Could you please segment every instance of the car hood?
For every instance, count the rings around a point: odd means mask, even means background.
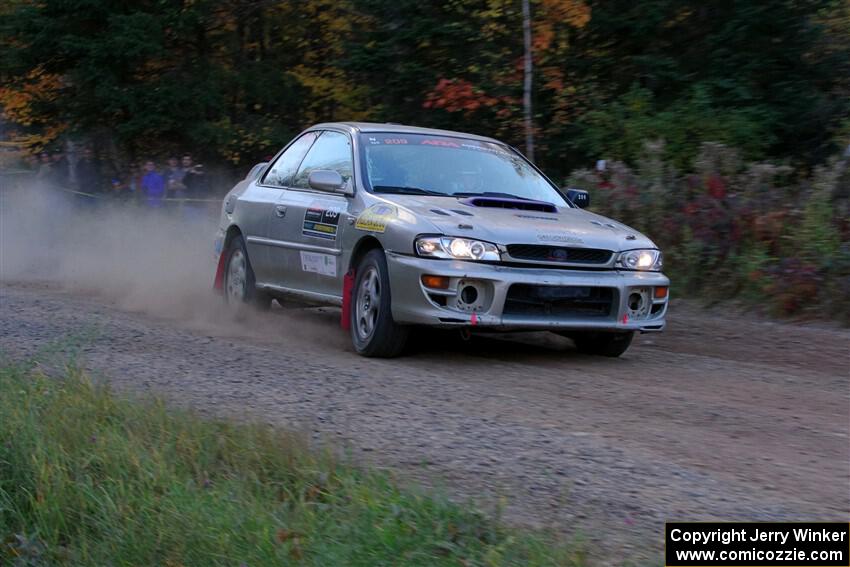
[[[634,229],[606,217],[577,208],[561,207],[555,212],[488,207],[469,204],[469,200],[444,197],[393,195],[381,195],[388,201],[405,208],[422,220],[426,220],[434,225],[436,233],[480,239],[499,244],[545,244],[605,249],[616,251],[640,248],[656,248],[655,244],[648,238]]]

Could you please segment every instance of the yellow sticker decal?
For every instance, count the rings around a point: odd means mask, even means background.
[[[380,233],[385,232],[388,223],[397,216],[398,211],[394,206],[383,204],[378,204],[370,207],[364,211],[359,215],[355,224],[355,228],[366,231]]]

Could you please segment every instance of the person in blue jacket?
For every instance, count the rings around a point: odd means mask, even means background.
[[[148,160],[145,164],[145,174],[142,179],[141,186],[143,198],[146,204],[151,207],[156,208],[163,206],[166,193],[166,184],[165,177],[156,171],[156,166],[152,160]]]

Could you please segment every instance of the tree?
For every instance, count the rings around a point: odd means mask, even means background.
[[[642,113],[649,117],[660,118],[658,132],[647,131],[644,135],[660,137],[677,124],[664,122],[662,114],[673,109],[679,118],[687,114],[689,119],[681,124],[715,120],[729,124],[721,134],[726,141],[751,147],[749,158],[794,155],[814,163],[835,150],[832,143],[840,118],[850,110],[846,97],[839,97],[834,85],[850,74],[847,49],[824,50],[823,46],[828,30],[821,22],[824,13],[836,13],[841,2],[830,0],[782,0],[771,2],[668,0],[649,0],[639,3],[623,0],[592,0],[593,19],[579,31],[572,64],[578,74],[596,83],[591,105],[582,113],[598,114],[628,108],[628,98],[637,88],[649,93],[649,109],[639,108],[624,119],[628,121]],[[596,127],[594,121],[580,121],[574,146],[580,146]],[[624,132],[612,130],[600,144],[615,144]],[[684,163],[691,159],[695,143],[680,158]],[[610,156],[632,158],[638,149],[631,148],[628,155]],[[715,128],[709,128],[705,135],[717,136]],[[684,130],[678,130],[676,136],[685,136]],[[765,136],[770,143],[760,143]]]
[[[530,161],[534,162],[534,141],[532,107],[533,54],[532,49],[530,0],[522,0],[523,32],[523,47],[524,51],[523,62],[524,71],[523,90],[524,123],[525,135],[525,143],[526,155]]]
[[[664,139],[667,156],[686,169],[702,141],[719,141],[740,147],[748,158],[796,159],[812,165],[824,160],[850,132],[850,17],[846,0],[779,0],[767,3],[750,0],[644,0],[448,0],[437,2],[414,0],[312,0],[306,3],[271,0],[8,0],[0,6],[0,105],[22,139],[35,148],[64,135],[84,137],[127,156],[162,155],[179,150],[195,151],[204,157],[239,164],[265,158],[311,122],[341,119],[401,122],[491,135],[523,148],[541,167],[558,175],[603,156],[636,161],[646,140]]]

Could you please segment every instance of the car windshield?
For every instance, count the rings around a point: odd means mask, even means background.
[[[389,193],[456,197],[481,196],[543,201],[559,206],[568,206],[565,198],[521,156],[504,145],[478,140],[441,136],[399,133],[363,133],[360,137],[366,182],[369,189],[376,193]]]

